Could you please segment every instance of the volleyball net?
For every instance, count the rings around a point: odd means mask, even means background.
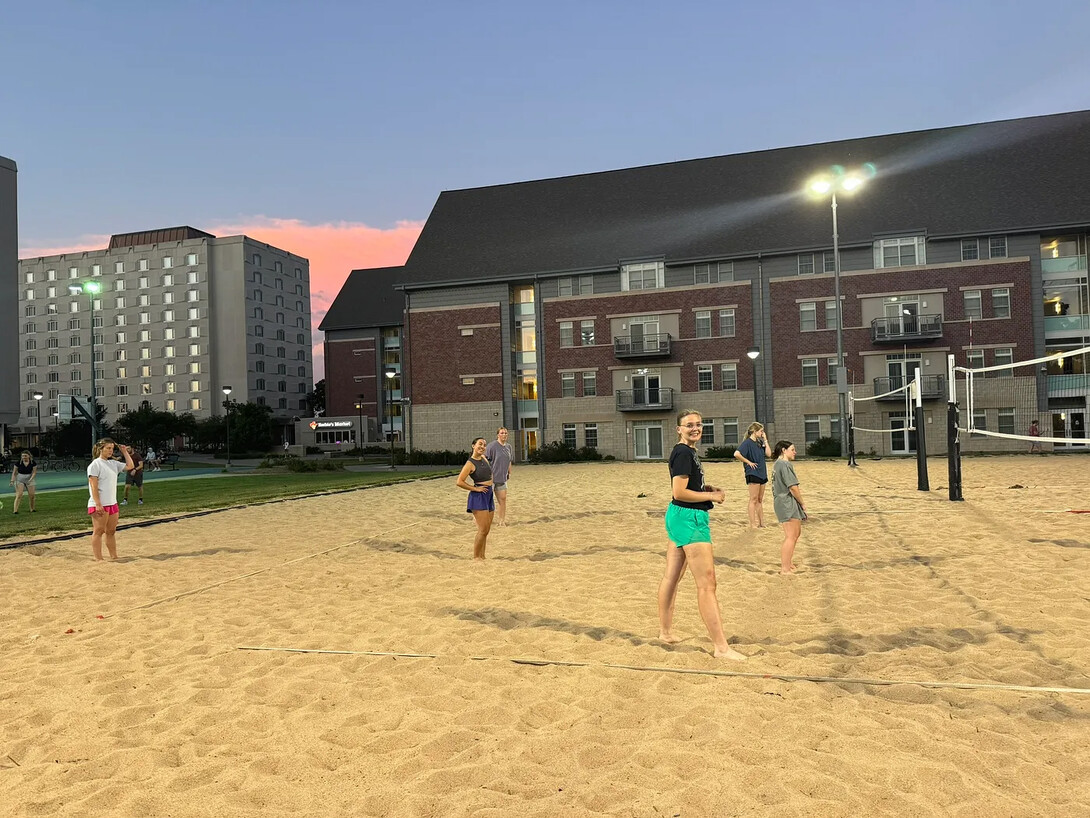
[[[918,490],[929,491],[929,485],[926,467],[926,438],[923,421],[921,372],[917,369],[911,378],[888,378],[883,384],[891,389],[872,395],[857,395],[852,391],[848,391],[848,453],[850,466],[856,466],[857,445],[866,445],[868,441],[881,440],[883,450],[915,451],[918,465]],[[899,437],[899,445],[893,445]]]

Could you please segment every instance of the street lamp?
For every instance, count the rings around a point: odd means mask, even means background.
[[[357,447],[362,454],[362,444],[364,439],[363,428],[363,416],[362,414],[364,402],[364,394],[358,394],[358,400],[356,404],[359,418],[359,430],[357,442]]]
[[[226,467],[228,470],[231,466],[230,441],[230,401],[229,397],[232,391],[232,387],[228,385],[222,386],[222,391],[225,396],[224,405],[226,409],[226,438],[227,458]]]
[[[875,167],[868,162],[860,171],[847,172],[842,166],[833,166],[828,172],[813,179],[808,185],[809,193],[819,196],[831,195],[834,265],[834,289],[836,325],[838,414],[839,433],[841,456],[845,454],[846,390],[845,363],[843,344],[843,326],[840,287],[841,264],[839,250],[839,242],[837,216],[837,192],[851,193],[859,189],[867,179],[875,175]]]
[[[35,391],[32,396],[36,402],[36,409],[38,433],[38,444],[40,447],[42,430],[41,425],[41,413],[40,411],[41,401],[44,396],[40,391]]]
[[[59,411],[54,411],[52,414],[54,418],[55,425],[55,429],[59,428]]]
[[[394,448],[394,431],[393,414],[392,410],[393,406],[393,380],[396,374],[393,369],[387,369],[385,373],[388,395],[387,410],[390,420],[389,432],[390,450],[390,470],[396,470]]]
[[[754,405],[754,421],[759,423],[759,417],[757,379],[757,365],[756,361],[760,354],[760,348],[754,344],[747,351],[747,357],[753,362],[753,383]]]
[[[101,291],[101,285],[93,280],[79,284],[69,284],[68,289],[71,295],[88,294],[90,298],[91,338],[91,389],[90,400],[92,419],[91,423],[92,431],[92,445],[97,442],[98,434],[97,393],[96,385],[94,316],[95,304],[95,296]]]

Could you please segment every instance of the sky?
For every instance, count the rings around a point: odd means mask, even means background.
[[[351,269],[403,264],[440,192],[849,138],[1090,109],[1090,4],[1082,0],[961,0],[805,1],[675,0],[671,4],[629,0],[347,2],[278,0],[38,2],[0,1],[0,154],[18,163],[20,258],[105,247],[111,234],[187,224],[217,235],[244,234],[310,258],[313,325],[317,327]],[[315,330],[315,380],[324,375],[320,333]]]

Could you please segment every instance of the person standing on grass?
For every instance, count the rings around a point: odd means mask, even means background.
[[[508,442],[508,430],[501,426],[497,431],[497,439],[489,443],[484,454],[492,469],[494,494],[497,511],[495,519],[496,525],[505,526],[507,486],[511,472],[512,459],[512,450]]]
[[[36,510],[35,499],[35,480],[37,472],[37,464],[28,450],[24,450],[19,459],[13,467],[10,484],[16,487],[16,495],[13,506],[13,514],[18,514],[21,500],[24,490],[28,493],[30,510],[33,514]]]
[[[138,451],[132,450],[132,457],[134,468],[128,471],[126,475],[124,494],[120,505],[127,505],[129,496],[130,487],[134,485],[138,488],[138,502],[141,506],[144,502],[143,497],[144,468],[145,460],[141,456]]]
[[[485,456],[486,444],[484,437],[479,437],[472,442],[472,452],[470,458],[463,466],[457,479],[457,486],[469,492],[466,513],[472,513],[478,529],[474,539],[474,559],[485,559],[486,540],[491,527],[495,508],[493,496],[493,483],[491,467]]]
[[[755,421],[748,428],[745,438],[733,455],[743,463],[745,480],[749,494],[748,515],[751,528],[763,528],[763,499],[768,481],[766,457],[771,457],[772,453],[763,425]]]
[[[716,590],[716,577],[708,514],[714,503],[722,503],[726,497],[722,489],[706,484],[702,467],[696,449],[702,435],[703,422],[700,413],[686,409],[677,416],[678,443],[673,448],[669,460],[672,500],[666,511],[665,524],[669,540],[667,548],[665,573],[659,585],[658,602],[660,625],[660,640],[671,644],[681,640],[672,633],[672,621],[679,582],[687,565],[696,581],[698,609],[714,645],[714,657],[743,661],[745,656],[730,647],[724,634]]]
[[[797,477],[793,465],[796,455],[796,447],[789,441],[784,440],[777,443],[773,453],[775,459],[772,482],[775,513],[784,530],[784,540],[781,547],[781,575],[792,575],[796,570],[793,560],[794,549],[801,534],[801,523],[807,516]]]
[[[119,517],[119,507],[117,499],[117,476],[122,471],[128,471],[134,468],[130,446],[118,446],[111,438],[102,438],[94,446],[92,452],[94,459],[87,469],[89,489],[88,511],[93,523],[92,548],[95,561],[102,561],[102,544],[104,536],[110,560],[117,560],[115,533]],[[115,448],[119,448],[125,459],[124,463],[113,459]]]

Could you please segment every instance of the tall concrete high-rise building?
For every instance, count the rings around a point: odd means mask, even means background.
[[[95,398],[112,420],[145,404],[160,410],[191,413],[199,419],[223,413],[223,386],[231,386],[231,400],[268,405],[285,430],[306,407],[306,394],[313,389],[313,370],[308,259],[245,236],[217,237],[188,226],[113,235],[106,249],[19,260],[18,269],[19,440],[27,444],[37,436],[39,407],[43,424],[52,422],[61,395],[91,395],[93,357]]]
[[[14,161],[0,156],[0,326],[10,327],[18,325],[18,309],[17,186],[16,182],[17,168]],[[19,347],[10,343],[0,344],[0,446],[7,447],[7,426],[16,422],[19,416],[19,372],[18,365]]]

